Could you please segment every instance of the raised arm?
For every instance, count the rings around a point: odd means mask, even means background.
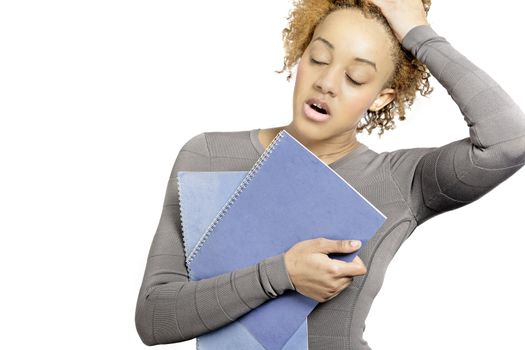
[[[269,257],[254,265],[207,279],[196,281],[190,281],[188,276],[181,233],[180,216],[176,178],[177,171],[210,171],[210,162],[204,132],[189,140],[182,148],[175,161],[167,187],[161,218],[150,248],[144,276],[137,301],[135,318],[136,328],[142,341],[147,345],[181,342],[191,339],[230,323],[268,300],[282,294],[288,289],[295,290],[287,272],[284,260],[284,254]]]
[[[441,147],[404,149],[391,152],[389,160],[393,177],[407,201],[419,225],[432,216],[463,206],[481,197],[520,169],[525,163],[525,114],[497,82],[455,49],[444,37],[438,35],[430,25],[420,25],[411,29],[403,39],[402,45],[426,65],[431,73],[447,91],[458,106],[469,128],[470,137],[454,141]]]

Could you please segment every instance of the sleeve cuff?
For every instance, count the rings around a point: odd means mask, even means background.
[[[416,26],[409,31],[402,40],[402,45],[405,49],[410,51],[418,60],[421,60],[421,55],[418,55],[420,48],[427,42],[431,39],[439,36],[433,29],[430,24]]]
[[[295,287],[292,282],[289,275],[285,264],[284,255],[285,253],[267,258],[260,263],[260,276],[262,285],[267,295],[273,298],[283,294],[287,289],[295,290]]]

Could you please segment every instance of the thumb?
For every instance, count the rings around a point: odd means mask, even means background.
[[[345,253],[346,252],[352,252],[360,248],[361,244],[360,240],[340,240],[322,239],[318,241],[317,251],[325,254],[337,252]]]

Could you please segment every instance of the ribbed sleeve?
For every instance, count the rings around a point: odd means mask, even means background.
[[[421,223],[437,214],[463,206],[481,197],[520,169],[525,164],[525,116],[522,111],[498,83],[454,48],[444,37],[438,35],[430,25],[421,25],[413,28],[403,39],[402,45],[424,64],[457,104],[469,129],[470,137],[454,141],[440,147],[396,150],[390,154],[390,167],[394,178],[406,199],[417,221]],[[429,125],[440,121],[433,119]]]
[[[288,289],[295,290],[287,271],[284,259],[284,253],[266,258],[257,264],[214,277],[197,281],[190,281],[185,263],[185,259],[181,229],[176,176],[177,171],[210,171],[210,162],[205,133],[192,138],[183,146],[176,159],[169,179],[160,221],[149,251],[146,267],[136,306],[135,321],[137,330],[142,341],[147,345],[179,342],[191,339],[232,322],[241,316],[272,298],[276,298]]]

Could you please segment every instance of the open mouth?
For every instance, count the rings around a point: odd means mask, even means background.
[[[304,103],[304,112],[303,112],[306,117],[312,120],[319,122],[323,122],[329,120],[331,116],[328,110],[323,107],[320,106],[316,103]]]
[[[310,107],[320,113],[324,114],[328,114],[326,110],[324,108],[320,107],[315,104],[310,104]]]
[[[308,98],[305,102],[309,107],[311,110],[323,115],[330,115],[331,112],[328,103],[320,98],[312,97],[313,98]]]

